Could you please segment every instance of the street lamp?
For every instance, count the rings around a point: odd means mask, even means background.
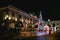
[[[50,19],[47,20],[50,21]]]
[[[24,21],[22,18],[22,23]]]
[[[8,15],[4,16],[7,17],[8,17]]]
[[[15,18],[15,21],[17,21],[17,18]]]
[[[11,20],[11,17],[9,15],[8,19]]]
[[[5,18],[6,20],[8,17],[8,15],[6,15]]]
[[[51,25],[50,21],[52,20],[48,19],[48,25]]]
[[[29,22],[30,24],[30,19]]]

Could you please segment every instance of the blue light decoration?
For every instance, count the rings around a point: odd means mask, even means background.
[[[49,26],[47,26],[45,25],[43,30],[40,30],[40,29],[37,31],[36,32],[37,36],[40,36],[49,34]]]
[[[42,30],[43,28],[44,21],[43,21],[41,12],[40,10],[40,14],[38,19],[39,23],[38,24],[38,28]]]
[[[45,32],[42,32],[36,31],[37,36],[40,36],[45,35]]]
[[[38,21],[39,21],[38,26],[38,31],[36,31],[37,36],[41,36],[44,35],[49,34],[49,26],[45,25],[47,26],[44,26],[44,20],[43,22],[41,11],[40,12],[40,13]]]
[[[47,38],[44,36],[39,36],[41,37],[37,37],[36,40],[49,40],[49,38]]]

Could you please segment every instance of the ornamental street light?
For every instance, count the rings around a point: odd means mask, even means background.
[[[47,20],[50,21],[50,19]]]
[[[11,17],[9,15],[8,19],[11,20]]]

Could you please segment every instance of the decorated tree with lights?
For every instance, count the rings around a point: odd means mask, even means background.
[[[44,20],[43,22],[41,11],[40,12],[40,13],[38,21],[39,21],[38,26],[39,29],[43,30],[43,28]]]

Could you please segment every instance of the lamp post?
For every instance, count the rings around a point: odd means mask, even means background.
[[[11,20],[11,17],[9,15],[8,19]]]
[[[50,21],[50,19],[47,20]]]
[[[52,20],[48,19],[48,23],[49,29],[49,34],[51,34],[51,26],[50,21]]]

